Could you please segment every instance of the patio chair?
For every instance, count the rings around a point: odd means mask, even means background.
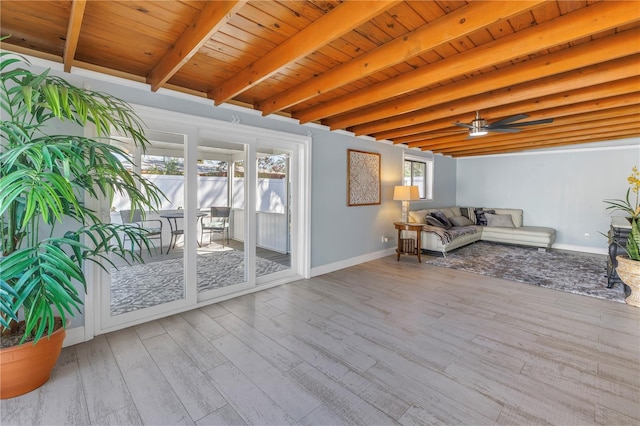
[[[147,237],[151,240],[159,240],[160,244],[160,254],[163,250],[162,243],[162,221],[158,219],[142,219],[141,211],[135,210],[132,215],[131,210],[121,210],[120,213],[123,224],[136,226],[147,231]],[[140,246],[140,254],[142,257],[142,246]],[[132,252],[134,249],[134,244],[132,240]],[[125,241],[129,238],[125,234]]]
[[[225,231],[227,238],[227,245],[229,242],[229,225],[230,207],[210,207],[210,215],[201,217],[201,242],[202,244],[204,232],[209,232],[210,239],[209,241],[210,245],[212,241],[212,236],[214,233],[218,233],[222,234],[222,244],[224,248]]]

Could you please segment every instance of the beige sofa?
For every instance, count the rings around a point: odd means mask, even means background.
[[[455,237],[445,244],[437,233],[423,231],[421,235],[421,249],[445,253],[452,250],[480,240],[487,241],[537,247],[549,249],[555,240],[556,234],[555,229],[546,227],[528,226],[523,226],[523,210],[519,209],[485,208],[483,210],[494,210],[496,215],[510,215],[514,227],[496,226],[487,226],[471,225],[472,229],[467,228],[467,233]],[[445,208],[437,208],[409,211],[409,222],[424,223],[426,215],[436,211],[441,211],[449,219],[463,216],[463,210],[459,207],[449,207]],[[473,215],[468,213],[474,220]]]

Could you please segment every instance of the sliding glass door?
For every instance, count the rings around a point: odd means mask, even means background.
[[[198,157],[197,161],[198,179],[197,193],[199,210],[197,272],[197,289],[199,299],[203,300],[249,287],[247,271],[247,254],[243,238],[246,225],[244,219],[244,173],[240,173],[238,164],[244,164],[246,154],[244,145],[200,140],[198,144]]]
[[[256,211],[255,215],[256,229],[256,276],[261,277],[291,268],[290,219],[290,175],[289,171],[291,156],[289,152],[260,146],[256,163],[257,172],[256,187]]]
[[[184,135],[171,134],[151,130],[146,134],[151,143],[145,154],[126,140],[118,140],[114,142],[130,156],[121,159],[133,173],[139,173],[160,189],[164,195],[156,211],[132,211],[129,200],[122,194],[115,194],[109,207],[111,222],[143,228],[147,231],[150,243],[149,247],[132,244],[127,247],[131,252],[127,262],[115,256],[110,259],[114,263],[108,266],[108,286],[103,286],[103,321],[109,324],[138,319],[184,305],[186,296],[184,273],[184,226],[185,216]],[[124,234],[120,237],[127,241]]]
[[[95,323],[97,333],[107,332],[228,298],[232,294],[240,294],[306,277],[309,273],[308,175],[301,161],[308,155],[310,138],[162,111],[138,106],[149,129],[145,133],[151,144],[144,154],[123,138],[116,141],[131,158],[122,158],[132,172],[141,174],[161,189],[165,197],[155,212],[132,212],[129,201],[117,195],[99,208],[116,223],[129,223],[148,229],[151,247],[131,247],[132,252],[144,262],[115,262],[100,274],[100,292],[94,305],[99,307]]]

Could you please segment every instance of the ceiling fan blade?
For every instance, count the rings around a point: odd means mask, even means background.
[[[502,125],[530,117],[526,114],[517,114],[492,123],[487,126],[489,129],[501,127]]]
[[[520,131],[521,130],[515,127],[509,127],[503,126],[505,127],[494,128],[490,128],[486,129],[490,132],[513,133],[516,133]]]
[[[456,122],[451,123],[457,126],[468,128],[474,128],[473,126],[469,124],[456,121]]]
[[[511,128],[516,127],[526,126],[542,124],[552,123],[554,119],[550,118],[545,119],[537,120],[532,121],[519,123],[509,124],[502,126],[503,127]]]

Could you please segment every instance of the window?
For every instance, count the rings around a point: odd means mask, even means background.
[[[412,186],[418,186],[419,190],[420,199],[431,200],[433,199],[433,160],[420,157],[413,157],[405,156],[404,161],[403,185]]]

